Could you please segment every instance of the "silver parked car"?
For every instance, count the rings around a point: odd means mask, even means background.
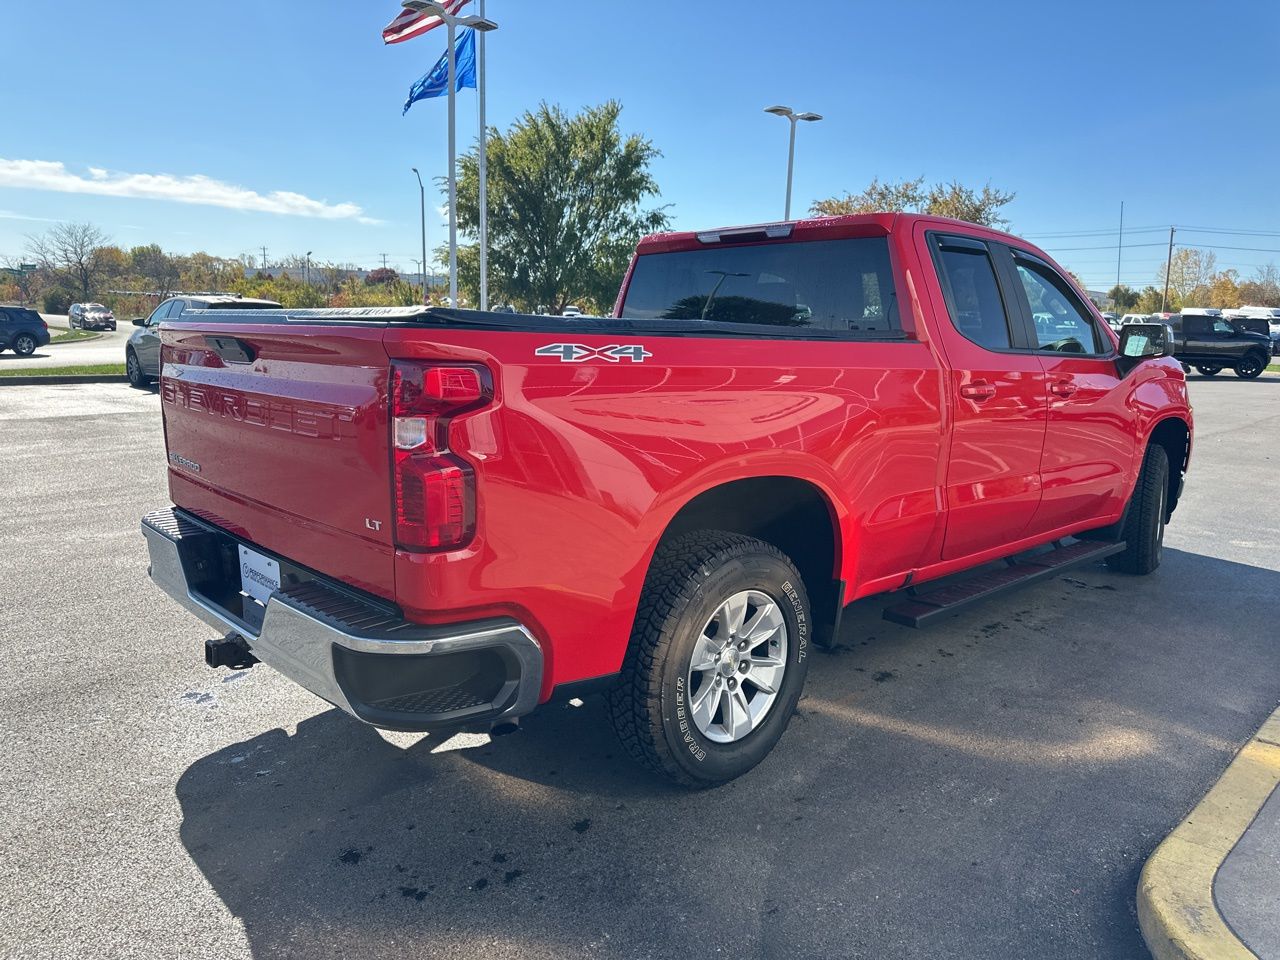
[[[160,323],[166,320],[175,319],[188,309],[270,309],[283,307],[280,303],[268,300],[235,296],[176,296],[164,301],[146,318],[139,318],[132,321],[138,329],[130,337],[126,346],[126,373],[131,386],[142,388],[160,376]]]

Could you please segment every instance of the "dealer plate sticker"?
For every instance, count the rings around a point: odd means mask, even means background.
[[[240,545],[239,552],[242,592],[265,605],[273,591],[280,587],[280,571],[278,562]]]

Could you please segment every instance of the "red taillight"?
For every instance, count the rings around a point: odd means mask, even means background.
[[[395,521],[395,541],[398,547],[413,550],[457,549],[471,539],[475,528],[475,480],[472,468],[448,449],[448,422],[451,417],[487,404],[493,394],[485,367],[435,365],[409,361],[393,361],[391,373],[391,433],[393,464],[393,502]]]

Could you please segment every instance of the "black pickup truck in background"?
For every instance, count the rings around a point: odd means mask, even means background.
[[[1215,375],[1225,368],[1232,368],[1239,377],[1247,379],[1257,378],[1266,368],[1272,355],[1272,343],[1269,336],[1240,328],[1227,320],[1209,315],[1179,314],[1171,317],[1168,322],[1174,333],[1174,355],[1185,367],[1193,367],[1200,373],[1207,376]]]

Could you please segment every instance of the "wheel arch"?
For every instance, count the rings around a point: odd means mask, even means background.
[[[1183,477],[1188,466],[1191,448],[1191,433],[1189,423],[1181,417],[1174,415],[1158,420],[1148,434],[1147,446],[1158,444],[1163,447],[1168,458],[1169,468],[1168,478],[1169,482],[1167,515],[1171,516],[1176,507],[1182,491]]]
[[[844,584],[840,577],[844,551],[840,517],[832,497],[815,482],[790,475],[763,475],[728,480],[705,489],[688,499],[669,520],[657,543],[700,529],[724,530],[753,537],[775,546],[792,560],[804,581],[814,615],[814,637],[820,643],[829,643],[837,629],[844,598]]]

